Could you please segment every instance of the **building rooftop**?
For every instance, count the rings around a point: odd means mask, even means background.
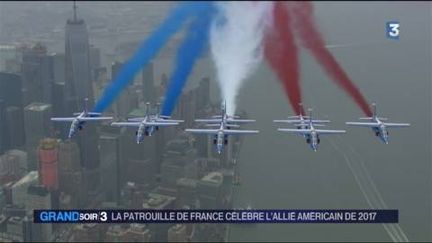
[[[218,183],[222,182],[223,177],[222,173],[218,172],[210,172],[210,173],[204,176],[201,180],[204,181],[209,182]]]
[[[149,199],[144,202],[142,206],[143,206],[143,208],[162,209],[166,207],[168,205],[173,201],[175,200],[175,197],[164,195],[159,194],[155,193],[149,193]]]
[[[38,179],[38,172],[36,171],[31,171],[15,183],[12,187],[21,186],[19,185],[27,184],[33,181],[37,181]]]
[[[51,107],[51,104],[42,103],[38,102],[33,102],[35,103],[32,103],[25,107],[25,110],[36,111],[43,111]]]

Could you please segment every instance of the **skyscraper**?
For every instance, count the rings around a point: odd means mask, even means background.
[[[55,190],[58,189],[58,170],[57,166],[58,162],[57,163],[58,157],[57,142],[55,139],[47,138],[41,140],[39,145],[38,152],[39,165],[38,167],[40,184],[44,185],[47,189],[51,189]]]
[[[52,83],[51,61],[49,56],[47,55],[47,51],[46,47],[38,43],[32,47],[23,49],[22,64],[22,69],[24,94],[24,105],[27,105],[33,102],[44,102],[49,103],[51,96],[50,87]]]
[[[77,18],[75,2],[74,4],[74,15],[72,19],[68,19],[65,28],[65,46],[66,88],[66,103],[70,113],[76,112],[83,109],[84,105],[84,99],[88,97],[88,106],[91,110],[94,104],[94,97],[91,76],[89,38],[86,24],[84,20]],[[99,162],[99,155],[97,147],[97,133],[95,124],[86,124],[85,130],[85,136],[81,134],[77,134],[77,138],[81,153],[81,163],[85,170],[83,171],[88,182],[91,190],[97,190],[99,183],[99,176],[98,172]]]
[[[44,186],[40,185],[30,185],[27,189],[27,197],[26,210],[32,212],[36,209],[47,209],[52,208],[51,199],[51,194]],[[40,228],[41,232],[40,236],[42,242],[47,242],[52,241],[53,231],[53,224],[43,224]]]
[[[65,28],[65,60],[66,72],[67,98],[72,105],[72,109],[76,110],[83,107],[83,100],[88,97],[90,104],[88,105],[93,105],[93,92],[91,82],[90,59],[90,53],[89,38],[86,24],[84,20],[77,18],[76,11],[76,7],[74,2],[74,15],[73,19],[68,19]]]
[[[12,148],[16,148],[24,145],[25,139],[24,132],[23,109],[15,106],[10,106],[6,108],[6,112],[5,116],[7,129],[8,133],[6,137],[8,137],[9,141],[9,147]]]
[[[143,69],[142,74],[142,78],[143,96],[143,100],[146,102],[155,103],[156,99],[154,84],[154,66],[153,62],[151,62]]]
[[[8,73],[4,72],[0,72],[0,123],[0,137],[1,135],[0,144],[0,152],[4,151],[14,146],[22,145],[23,139],[22,134],[13,134],[17,140],[11,141],[11,130],[18,129],[23,130],[23,107],[22,84],[22,80],[20,76],[16,74]],[[13,127],[7,126],[11,124],[7,120],[12,116],[16,119],[14,122]],[[12,106],[17,107],[17,109],[8,109]]]
[[[125,88],[116,99],[115,103],[114,104],[114,109],[116,116],[123,118],[127,118],[126,117],[130,110],[130,102],[131,104],[129,93],[129,89]],[[119,72],[123,64],[123,63],[119,62],[115,62],[112,64],[111,71],[111,75],[112,77],[111,82],[114,80],[116,76]]]
[[[4,72],[0,72],[0,99],[2,99],[5,101],[5,105],[6,107],[11,106],[16,106],[22,108],[23,106],[22,85],[22,81],[21,76],[20,76],[16,74]]]
[[[37,149],[40,139],[51,136],[52,132],[52,122],[49,120],[52,116],[52,107],[50,104],[38,103],[32,103],[25,107],[24,113],[25,129],[26,143],[26,147],[28,154],[28,161],[29,163],[28,168],[31,170],[37,170],[37,158],[36,153]]]
[[[121,151],[120,136],[115,134],[111,134],[105,133],[100,136],[99,141],[99,146],[101,154],[101,182],[103,186],[104,198],[105,201],[114,202],[119,202],[120,190],[120,172],[121,168],[120,166],[121,160],[120,162]]]

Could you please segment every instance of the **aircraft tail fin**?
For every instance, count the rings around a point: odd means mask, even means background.
[[[84,101],[84,111],[86,115],[88,112],[88,98],[85,98]]]
[[[156,104],[156,116],[160,116],[160,107],[161,105],[158,101]]]
[[[146,112],[145,112],[147,117],[148,116],[150,115],[150,111],[151,107],[150,106],[150,102],[146,102]]]

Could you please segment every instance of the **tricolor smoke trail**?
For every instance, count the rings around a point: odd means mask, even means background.
[[[208,3],[207,7],[204,9],[193,19],[188,28],[185,37],[178,50],[174,66],[175,68],[170,78],[166,92],[161,114],[168,116],[172,113],[176,102],[195,63],[195,62],[202,52],[207,47],[208,41],[209,29],[212,18],[215,11],[215,7],[212,3]]]
[[[210,42],[212,55],[217,71],[217,75],[221,90],[222,98],[227,102],[227,115],[234,115],[236,107],[236,97],[242,84],[245,80],[254,70],[261,60],[262,56],[262,41],[265,27],[270,20],[272,2],[248,2],[230,1],[228,2],[219,2],[215,3],[218,9],[218,14],[212,24],[210,34]]]
[[[295,18],[296,30],[305,48],[307,48],[314,56],[328,74],[336,83],[339,86],[350,95],[350,96],[367,116],[371,116],[372,113],[364,97],[338,63],[332,54],[326,49],[324,41],[315,26],[313,18],[313,8],[310,2],[297,2],[289,5],[289,9]]]
[[[93,110],[96,112],[101,112],[107,108],[127,85],[131,82],[138,71],[151,61],[169,39],[174,34],[180,29],[187,18],[208,8],[208,2],[188,2],[186,3],[181,3],[172,10],[164,21],[142,44],[134,55],[124,64],[119,72],[112,82],[104,91],[101,97],[97,102]]]
[[[264,44],[264,54],[268,62],[279,78],[284,88],[285,92],[294,111],[297,115],[304,114],[304,110],[299,105],[302,101],[299,79],[299,75],[298,52],[291,26],[292,19],[286,7],[283,2],[278,1],[274,3],[273,10],[273,19],[272,24],[266,33]]]

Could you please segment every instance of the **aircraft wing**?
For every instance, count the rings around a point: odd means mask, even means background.
[[[296,120],[298,119],[294,120],[273,120],[273,122],[278,123],[289,123],[300,122],[300,120]]]
[[[378,123],[372,122],[346,122],[347,125],[361,126],[366,127],[378,127],[379,125]]]
[[[216,123],[214,122],[219,123],[221,122],[221,119],[195,119],[195,122],[202,122],[211,123]]]
[[[229,118],[228,117],[227,122],[242,123],[247,123],[254,122],[257,120],[247,119],[235,119]]]
[[[373,120],[373,117],[360,117],[359,120]],[[388,118],[382,117],[378,117],[378,119],[384,121],[384,120],[388,120]]]
[[[309,129],[292,129],[282,128],[278,128],[278,131],[287,132],[301,134],[310,134],[311,132],[311,130]]]
[[[140,122],[144,120],[146,118],[144,117],[135,117],[133,118],[129,118],[126,120],[130,121],[135,122]]]
[[[148,122],[143,123],[147,126],[168,126],[179,125],[179,123],[169,122],[155,122],[151,121],[149,122]]]
[[[322,135],[320,134],[337,134],[346,133],[346,131],[344,130],[329,130],[317,129],[315,130],[318,134]]]
[[[134,127],[139,127],[141,123],[139,122],[115,122],[111,123],[111,126],[119,126]]]
[[[408,123],[384,123],[385,126],[388,127],[398,128],[399,127],[407,127],[411,125]]]
[[[180,120],[166,119],[156,119],[156,122],[160,122],[173,123],[179,123],[184,122],[184,120]]]
[[[289,120],[272,120],[276,123],[301,123],[302,121],[302,120],[298,119],[291,119]],[[312,122],[315,123],[329,123],[332,121],[328,120],[317,120],[313,119]],[[307,122],[310,120],[306,119],[304,120],[303,120],[303,122]]]
[[[300,118],[300,116],[298,115],[294,115],[296,116],[288,116],[289,119],[296,118]],[[308,119],[309,119],[309,116],[303,116],[303,118]]]
[[[186,132],[188,132],[200,134],[216,134],[220,131],[217,129],[185,129]]]
[[[222,132],[226,135],[235,135],[252,134],[256,134],[260,132],[256,130],[225,130]]]
[[[54,117],[56,118],[51,118],[51,121],[60,121],[71,122],[75,120],[77,118],[75,117]]]
[[[84,117],[80,118],[77,118],[81,121],[98,121],[107,120],[111,120],[114,118],[112,117]]]

